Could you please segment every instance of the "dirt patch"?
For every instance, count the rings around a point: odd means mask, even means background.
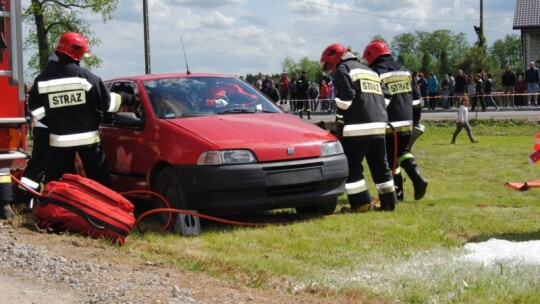
[[[0,220],[0,286],[3,290],[0,294],[0,303],[336,303],[335,299],[322,299],[310,294],[291,294],[281,290],[271,289],[267,290],[250,288],[225,280],[218,279],[199,273],[184,271],[172,266],[162,264],[157,261],[144,261],[136,254],[117,250],[114,246],[109,246],[95,240],[67,235],[52,235],[41,232],[26,224]]]

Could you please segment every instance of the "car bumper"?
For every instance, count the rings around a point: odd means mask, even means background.
[[[178,177],[182,180],[188,200],[190,209],[216,214],[227,214],[306,206],[320,204],[330,199],[334,199],[345,192],[345,181],[348,175],[348,168],[346,155],[339,155],[330,157],[270,163],[220,166],[193,166],[179,165],[175,166]]]

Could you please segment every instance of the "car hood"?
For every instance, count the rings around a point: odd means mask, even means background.
[[[336,138],[328,132],[312,124],[305,122],[293,115],[284,113],[251,113],[247,114],[215,115],[211,116],[171,119],[167,121],[177,126],[193,133],[214,145],[216,150],[239,149],[248,149],[255,153],[258,160],[262,162],[319,157],[321,153],[321,142],[336,140]]]

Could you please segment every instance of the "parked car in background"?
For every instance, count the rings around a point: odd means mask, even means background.
[[[123,106],[118,113],[105,117],[101,130],[102,141],[106,152],[113,181],[113,188],[118,191],[147,189],[155,191],[165,196],[175,208],[197,210],[201,213],[225,215],[294,207],[299,212],[310,212],[333,213],[336,207],[337,199],[345,190],[345,180],[348,174],[347,161],[339,141],[327,131],[281,111],[274,103],[245,81],[236,77],[213,74],[165,74],[118,78],[106,82],[111,91],[132,93],[139,97],[139,103],[135,106]]]

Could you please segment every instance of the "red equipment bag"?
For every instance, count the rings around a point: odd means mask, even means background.
[[[130,201],[116,192],[94,181],[81,176],[70,174],[64,174],[61,180],[47,183],[35,207],[35,216],[38,227],[58,232],[70,231],[94,238],[104,238],[123,245],[128,234],[131,230],[135,222],[133,212],[134,206]]]

